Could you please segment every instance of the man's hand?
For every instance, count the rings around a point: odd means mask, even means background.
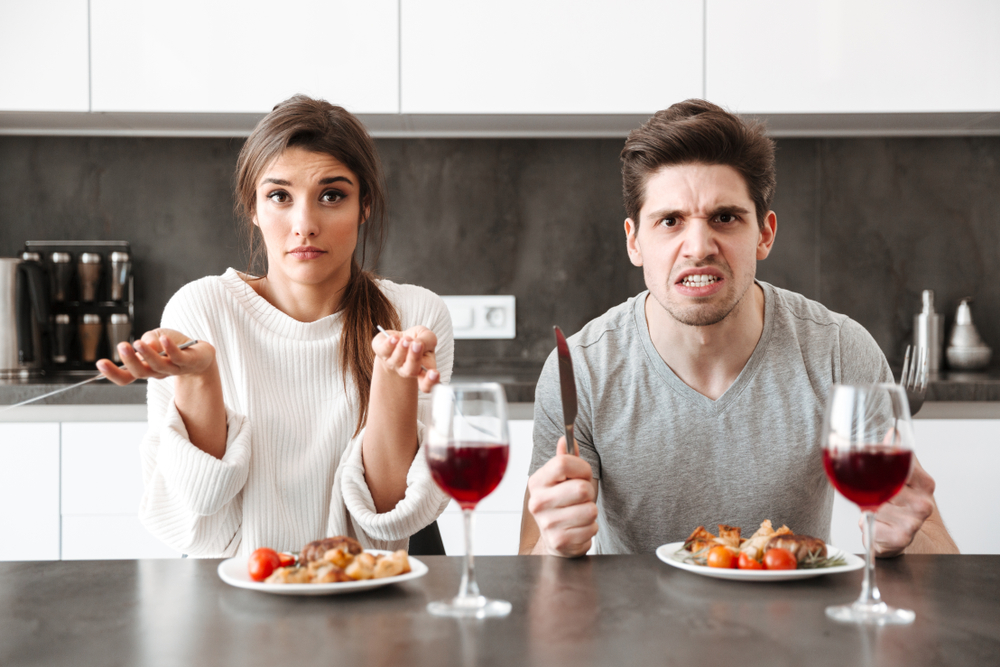
[[[596,482],[593,478],[590,464],[581,457],[567,455],[565,436],[558,440],[556,455],[529,478],[526,506],[540,534],[533,553],[571,557],[583,555],[588,551],[597,532]],[[522,536],[526,530],[522,526]]]
[[[906,484],[894,498],[880,507],[876,514],[876,534],[874,550],[877,557],[890,557],[898,555],[905,550],[926,553],[958,553],[957,547],[948,534],[938,513],[934,499],[935,482],[914,457],[914,465]]]

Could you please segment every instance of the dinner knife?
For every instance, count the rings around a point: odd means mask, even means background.
[[[99,373],[98,374],[80,382],[52,391],[0,409],[0,413],[56,395],[82,386],[103,378],[103,374]],[[178,345],[178,349],[182,350],[192,346],[200,341],[196,340],[190,340]],[[166,356],[166,352],[160,352],[160,356]],[[117,368],[125,368],[124,363]]]
[[[574,432],[574,425],[577,414],[577,395],[572,360],[566,339],[558,326],[553,326],[557,344],[557,352],[560,380],[560,384],[565,430],[567,454],[576,455]]]

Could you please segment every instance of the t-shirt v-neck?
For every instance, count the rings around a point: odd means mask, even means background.
[[[765,286],[755,281],[754,284],[761,287],[764,299],[764,323],[761,335],[751,356],[735,380],[719,398],[714,400],[700,393],[685,383],[660,356],[652,342],[645,314],[645,303],[649,294],[648,290],[637,296],[633,304],[632,320],[650,365],[669,389],[677,393],[690,405],[712,415],[718,415],[726,411],[738,398],[745,388],[751,384],[766,355],[774,327],[774,299]]]

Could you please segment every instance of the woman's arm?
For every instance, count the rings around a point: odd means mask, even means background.
[[[403,332],[388,331],[376,337],[372,344],[376,357],[373,373],[366,430],[363,438],[362,455],[366,479],[377,513],[391,511],[406,493],[406,477],[418,449],[417,418],[418,389],[427,393],[439,379],[434,352],[438,338],[429,328],[418,326]]]

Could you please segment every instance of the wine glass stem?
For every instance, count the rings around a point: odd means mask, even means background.
[[[464,524],[465,550],[465,568],[458,597],[461,598],[480,597],[480,592],[475,578],[473,548],[473,510],[469,509],[462,509]]]
[[[865,573],[861,593],[857,603],[869,607],[882,603],[880,593],[876,585],[874,545],[875,537],[875,513],[867,510],[863,512],[865,524],[866,562]]]

